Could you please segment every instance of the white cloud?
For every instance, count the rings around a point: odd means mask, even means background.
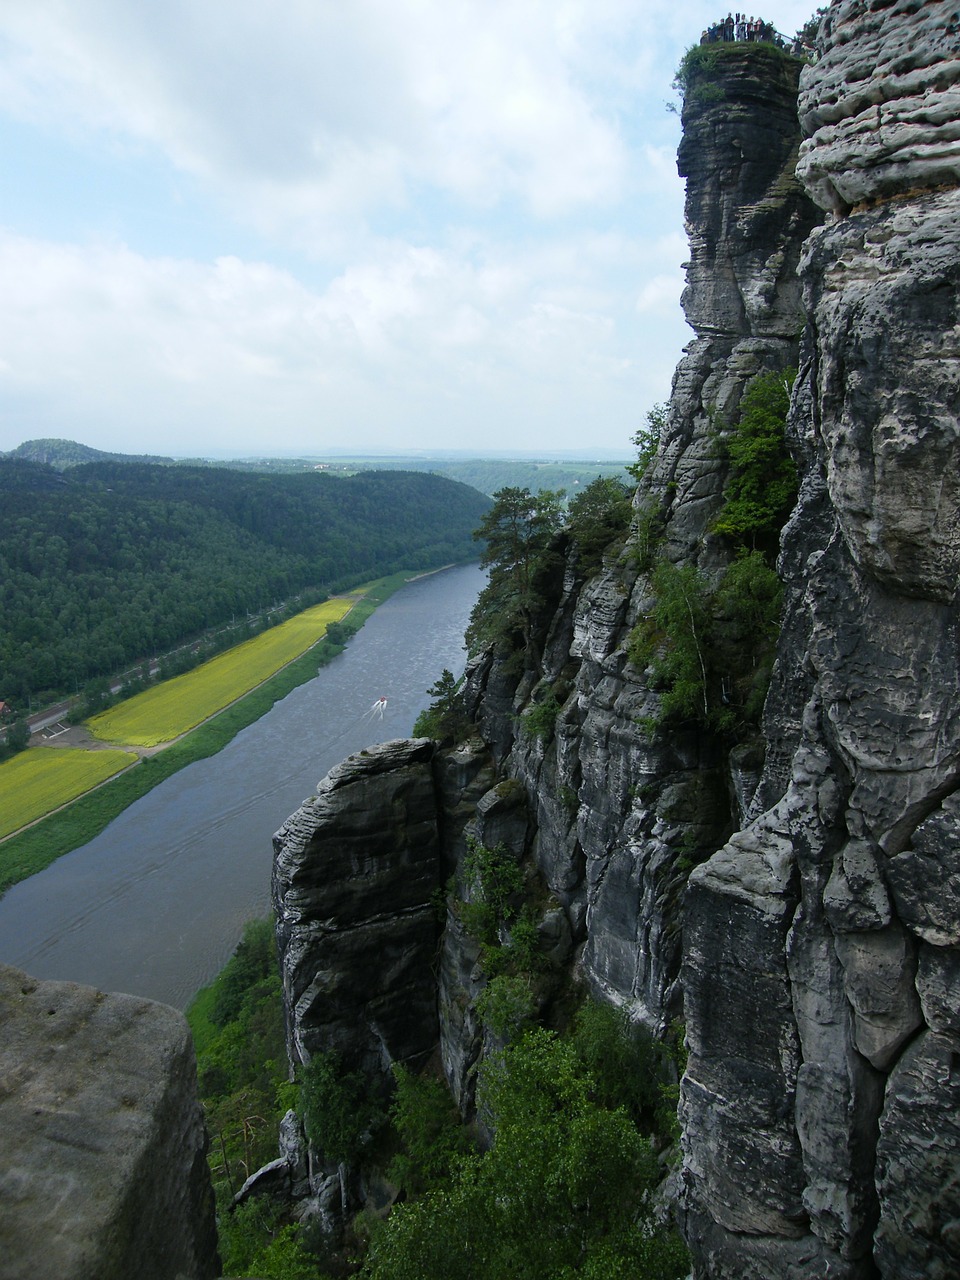
[[[166,0],[162,6],[129,4],[124,0],[33,0],[1,18],[10,48],[0,83],[0,103],[20,116],[63,128],[100,130],[159,148],[177,167],[210,181],[233,199],[245,198],[257,222],[276,231],[285,221],[321,227],[335,216],[368,214],[380,201],[400,205],[425,184],[480,209],[513,198],[540,217],[613,200],[621,189],[627,156],[615,128],[577,84],[571,17],[582,19],[583,6],[497,0],[353,0],[349,3],[289,3],[280,10],[256,0],[196,4],[194,0]]]
[[[118,449],[133,430],[148,429],[151,452],[186,453],[233,447],[316,450],[362,439],[372,445],[451,447],[462,432],[488,447],[516,448],[518,419],[528,428],[532,447],[563,439],[575,449],[586,424],[600,413],[611,443],[628,441],[639,372],[632,357],[637,336],[596,303],[609,289],[589,272],[605,270],[612,248],[606,241],[570,243],[562,253],[581,262],[582,278],[557,299],[551,273],[560,252],[511,254],[496,245],[473,246],[470,256],[383,242],[368,261],[348,267],[322,291],[311,291],[286,270],[227,257],[210,264],[143,257],[121,245],[63,246],[0,235],[0,275],[6,286],[0,315],[0,391],[40,425],[17,436],[73,434],[57,425],[58,414],[85,424],[85,442]]]
[[[12,444],[34,435],[66,435],[105,447],[184,453],[236,447],[259,452],[368,441],[371,445],[512,448],[627,442],[646,408],[664,395],[687,332],[678,305],[680,264],[687,254],[674,152],[679,125],[663,106],[680,52],[720,10],[705,0],[329,0],[161,0],[17,0],[0,6],[0,115],[19,120],[38,153],[49,138],[69,154],[78,175],[92,155],[102,189],[82,192],[86,222],[61,198],[57,230],[38,233],[28,210],[0,236],[0,391]],[[168,180],[143,184],[146,192],[182,187],[175,249],[165,243],[163,210],[140,236],[136,199],[124,204],[120,182],[148,170]],[[767,16],[790,31],[798,5],[780,0]],[[11,184],[34,181],[28,151]]]
[[[677,273],[670,275],[660,274],[652,277],[645,282],[638,295],[636,305],[638,312],[661,311],[666,303],[675,307],[678,303],[685,282],[683,276]]]

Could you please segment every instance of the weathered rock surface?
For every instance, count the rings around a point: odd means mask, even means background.
[[[937,0],[835,0],[823,25],[821,59],[802,73],[801,116],[810,138],[798,149],[796,64],[738,49],[718,61],[708,93],[688,93],[680,158],[691,252],[684,306],[696,335],[678,369],[659,454],[640,486],[633,539],[586,582],[569,547],[536,630],[537,650],[524,669],[484,654],[467,674],[467,705],[491,752],[456,765],[446,753],[391,763],[411,796],[422,786],[406,769],[432,771],[436,820],[425,818],[416,853],[394,823],[393,781],[375,804],[351,769],[294,817],[277,851],[291,887],[281,895],[292,1007],[308,1017],[293,1039],[304,1050],[331,1040],[385,1063],[403,1029],[381,1036],[380,988],[368,989],[357,1030],[348,1031],[335,997],[336,946],[318,894],[329,868],[337,872],[333,897],[367,929],[362,896],[339,884],[366,864],[335,850],[337,821],[349,837],[358,814],[336,807],[354,788],[408,871],[405,925],[413,935],[429,875],[457,867],[467,834],[511,850],[543,890],[542,938],[597,992],[656,1029],[684,1010],[690,1058],[682,1085],[682,1213],[697,1280],[866,1280],[960,1275],[960,1168],[956,1094],[960,1051],[960,627],[960,224],[958,8]],[[795,364],[803,328],[789,430],[802,490],[780,547],[786,602],[778,659],[759,738],[730,751],[715,735],[693,728],[653,734],[643,726],[659,709],[650,674],[628,660],[630,630],[650,611],[649,532],[662,527],[659,551],[716,579],[730,553],[711,533],[727,474],[714,442],[756,372]],[[473,1004],[484,984],[477,945],[450,916],[439,957],[440,1018],[412,1051],[425,1053],[438,1035],[445,1072],[466,1109],[474,1066],[486,1043]],[[524,733],[524,713],[549,695],[560,707],[551,733]],[[432,1018],[419,976],[398,1007]],[[820,228],[814,200],[834,217]]]
[[[7,1280],[46,1276],[64,1280],[181,1280],[219,1275],[212,1191],[206,1161],[206,1136],[198,1100],[192,1039],[184,1017],[169,1007],[129,996],[109,994],[71,983],[39,982],[8,966],[0,966],[0,1276]]]
[[[807,140],[802,144],[799,172],[814,199],[826,210],[843,214],[863,203],[960,182],[960,15],[953,0],[843,0],[832,5],[823,26],[824,46],[819,62],[804,75],[799,114]]]
[[[840,0],[824,21],[822,58],[802,74],[801,118],[812,135],[803,145],[800,172],[820,205],[842,216],[810,234],[801,266],[807,322],[790,423],[805,470],[800,502],[785,533],[782,563],[788,593],[777,680],[767,704],[768,769],[758,793],[769,808],[692,876],[684,951],[690,1060],[683,1090],[687,1230],[702,1277],[906,1277],[956,1275],[960,1200],[955,1125],[958,984],[956,834],[960,753],[957,652],[960,491],[960,227],[957,11],[954,5]],[[717,971],[725,974],[723,997],[707,988]]]
[[[437,1042],[436,998],[431,966],[437,943],[436,912],[431,900],[440,882],[438,815],[432,770],[433,742],[423,739],[385,743],[350,757],[321,780],[316,797],[306,801],[275,835],[274,894],[285,1001],[290,1015],[290,1048],[294,1061],[307,1061],[317,1050],[332,1051],[372,1072],[386,1072],[394,1061],[414,1064],[428,1056]]]
[[[689,866],[713,851],[736,825],[759,777],[745,751],[732,762],[720,743],[692,729],[653,736],[637,725],[658,712],[658,696],[626,656],[630,632],[650,606],[649,577],[640,569],[637,543],[629,543],[625,554],[611,556],[601,573],[584,583],[571,561],[544,635],[539,684],[483,659],[467,681],[477,721],[506,773],[524,785],[530,819],[528,850],[568,920],[573,941],[582,946],[579,970],[594,991],[628,1008],[633,1017],[662,1030],[680,1011],[680,902]],[[707,105],[685,111],[679,168],[687,178],[686,221],[692,249],[683,307],[697,335],[676,373],[668,422],[659,453],[636,498],[641,517],[653,511],[664,526],[664,549],[671,559],[694,561],[709,574],[725,568],[730,554],[710,535],[727,472],[716,448],[717,423],[734,417],[747,382],[759,372],[795,365],[803,316],[800,289],[795,278],[802,240],[819,216],[793,175],[799,141],[796,111],[798,64],[785,60],[759,74],[749,53],[726,58],[718,74],[719,91]],[[546,741],[516,731],[525,707],[548,689],[562,704],[553,735]],[[476,1040],[457,1060],[468,1064],[477,1052]],[[456,972],[458,959],[450,955],[446,968]]]

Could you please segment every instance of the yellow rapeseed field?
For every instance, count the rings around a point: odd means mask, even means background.
[[[137,760],[136,754],[118,750],[88,750],[68,748],[42,748],[23,752],[0,765],[0,839],[81,795]]]
[[[320,604],[269,630],[217,656],[196,669],[154,687],[89,720],[90,731],[104,741],[147,747],[169,742],[202,722],[257,686],[322,638],[329,624],[344,617],[355,600],[337,597]]]

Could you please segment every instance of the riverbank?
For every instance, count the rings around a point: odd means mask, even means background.
[[[487,575],[474,563],[408,583],[376,609],[344,650],[318,672],[316,660],[308,678],[211,755],[177,771],[119,813],[99,834],[10,888],[0,899],[0,959],[38,978],[83,982],[105,991],[122,991],[185,1009],[199,988],[213,980],[237,945],[245,922],[271,910],[272,835],[343,758],[380,742],[409,736],[442,670],[462,671],[464,628]],[[177,746],[134,769],[161,769]]]
[[[117,816],[167,778],[192,763],[217,753],[244,729],[263,716],[276,702],[317,675],[317,670],[342,651],[345,645],[332,643],[325,635],[298,657],[216,715],[160,750],[144,756],[140,762],[0,842],[0,896],[15,884],[44,869],[65,854],[96,837]],[[348,614],[350,631],[358,631],[378,606],[419,574],[402,572],[371,583]]]

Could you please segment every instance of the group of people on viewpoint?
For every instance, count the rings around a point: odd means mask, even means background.
[[[717,42],[768,42],[784,47],[786,43],[771,24],[739,12],[734,15],[728,13],[727,17],[705,29],[701,35],[700,44]]]

